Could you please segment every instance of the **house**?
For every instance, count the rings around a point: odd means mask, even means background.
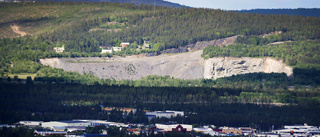
[[[54,51],[58,53],[63,53],[65,49],[64,46],[64,45],[61,47],[54,47]]]
[[[123,48],[128,47],[129,44],[131,44],[127,42],[123,42],[119,45]]]
[[[182,126],[179,124],[176,128],[172,128],[172,131],[175,132],[187,132],[187,129]]]
[[[155,125],[157,129],[161,129],[163,133],[164,132],[170,132],[174,131],[181,132],[188,132],[192,131],[192,125],[182,124],[157,124]]]
[[[144,46],[143,44],[144,48],[149,49],[150,47],[149,42],[150,41],[146,40],[144,42]]]
[[[110,48],[102,48],[101,54],[106,53],[112,53],[112,49]]]
[[[113,51],[117,52],[115,51],[121,51],[122,47],[112,47]]]

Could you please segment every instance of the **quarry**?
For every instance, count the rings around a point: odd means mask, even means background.
[[[221,57],[205,59],[201,58],[202,50],[195,50],[197,51],[173,54],[163,54],[156,56],[146,57],[148,56],[135,55],[124,57],[101,58],[97,57],[81,58],[54,58],[40,59],[41,64],[56,68],[60,68],[66,71],[70,71],[77,72],[81,74],[92,74],[100,78],[106,79],[125,80],[136,80],[149,75],[155,75],[164,76],[168,75],[175,78],[184,79],[216,79],[222,77],[226,77],[234,75],[252,73],[260,72],[269,73],[285,73],[289,77],[293,77],[293,69],[285,64],[283,62],[269,57],[259,58],[241,57],[243,58],[227,57]]]

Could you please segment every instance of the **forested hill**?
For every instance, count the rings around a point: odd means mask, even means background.
[[[248,13],[253,13],[269,15],[290,15],[307,16],[320,17],[320,9],[318,8],[300,8],[296,9],[261,9],[243,10],[239,10],[235,12]]]
[[[157,6],[171,7],[178,8],[187,8],[188,6],[177,4],[179,3],[174,3],[162,0],[27,0],[28,1],[44,2],[45,1],[63,2],[67,2],[65,1],[72,2],[110,2],[127,3],[132,3],[136,5],[142,5],[140,4],[149,5],[153,5],[155,4]],[[14,0],[4,0],[7,1],[16,1]],[[20,0],[22,1],[26,1],[24,0]]]
[[[103,1],[113,2],[126,3],[134,3],[136,5],[144,4],[147,5],[154,5],[154,4],[158,6],[172,7],[179,8],[187,7],[188,6],[177,4],[178,3],[174,3],[162,0],[100,0]]]

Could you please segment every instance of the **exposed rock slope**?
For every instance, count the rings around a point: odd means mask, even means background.
[[[87,73],[92,74],[105,79],[114,79],[118,80],[127,79],[139,79],[142,77],[149,75],[158,75],[162,76],[169,75],[175,78],[186,79],[199,79],[204,78],[208,79],[213,78],[213,79],[240,74],[259,72],[272,73],[270,72],[280,73],[285,72],[288,76],[292,76],[292,69],[284,64],[280,61],[270,58],[236,58],[230,57],[222,58],[222,57],[205,60],[201,58],[202,50],[199,51],[176,54],[168,54],[150,57],[140,56],[129,56],[125,58],[120,57],[112,58],[61,58],[41,59],[40,62],[44,65],[48,65],[52,67],[64,69],[66,71],[73,71],[81,73],[79,74]]]
[[[176,78],[187,79],[198,79],[203,78],[203,66],[204,60],[200,57],[203,51],[197,51],[195,52],[191,52],[180,54],[168,55],[163,55],[151,57],[145,57],[131,56],[124,58],[119,57],[110,59],[96,58],[66,58],[60,59],[56,58],[50,59],[42,59],[40,60],[43,65],[48,65],[57,68],[61,68],[67,71],[75,71],[81,74],[86,73],[93,74],[101,78],[114,79],[118,80],[127,79],[139,79],[142,77],[149,75],[160,75],[162,76],[169,75]]]
[[[270,58],[252,58],[246,57],[242,58],[226,57],[220,57],[218,58],[211,58],[205,61],[204,68],[204,78],[209,79],[216,79],[222,77],[226,77],[234,75],[258,72],[271,73],[273,72],[278,73],[286,73],[288,77],[292,77],[293,75],[293,71],[291,67],[287,66],[280,61]]]

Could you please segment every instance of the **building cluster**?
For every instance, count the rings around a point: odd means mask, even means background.
[[[123,49],[121,48],[125,48],[129,46],[131,44],[127,42],[122,42],[121,44],[120,42],[120,47],[111,47],[99,46],[101,47],[98,47],[102,49],[101,53],[110,53],[120,51]]]
[[[72,133],[83,133],[82,137],[83,136],[91,136],[85,133],[87,127],[91,127],[103,125],[107,127],[112,126],[119,127],[120,130],[126,130],[128,134],[133,134],[150,133],[151,130],[155,134],[171,132],[198,133],[207,134],[211,136],[246,136],[269,137],[290,137],[294,136],[305,137],[320,137],[320,129],[315,126],[310,126],[306,124],[302,125],[287,125],[282,129],[272,130],[269,132],[259,132],[255,129],[248,127],[221,127],[217,128],[213,125],[200,127],[194,127],[189,124],[179,124],[175,123],[163,124],[157,123],[154,125],[134,124],[130,123],[124,123],[112,122],[104,120],[71,120],[67,121],[52,121],[48,122],[38,121],[21,121],[14,125],[10,125],[4,124],[0,125],[0,128],[5,127],[9,127],[14,128],[17,126],[26,126],[31,128],[40,127],[45,130],[36,130],[33,132],[37,135],[45,136],[50,135],[55,135],[76,136]],[[169,118],[179,116],[184,116],[184,113],[181,111],[162,111],[146,112],[146,117],[153,119],[154,118],[162,118],[160,117]],[[106,111],[111,111],[115,109],[123,111],[125,113],[134,113],[137,111],[133,108],[109,108],[107,107],[103,109]],[[96,136],[107,136],[107,131],[103,129],[102,134],[93,135]]]
[[[100,46],[98,47],[102,49],[101,54],[104,53],[110,53],[120,51],[124,48],[126,48],[131,44],[128,42],[122,42],[121,44],[120,42],[120,47],[110,47]],[[137,49],[137,50],[146,49],[150,49],[149,41],[145,40],[143,44],[143,46],[139,46]]]
[[[320,129],[315,126],[310,126],[306,124],[302,125],[287,125],[282,129],[274,130],[273,129],[271,133],[264,133],[266,134],[270,134],[269,136],[273,134],[273,135],[278,137],[280,135],[282,137],[296,136],[303,137],[320,137]],[[262,135],[264,135],[263,133]]]

